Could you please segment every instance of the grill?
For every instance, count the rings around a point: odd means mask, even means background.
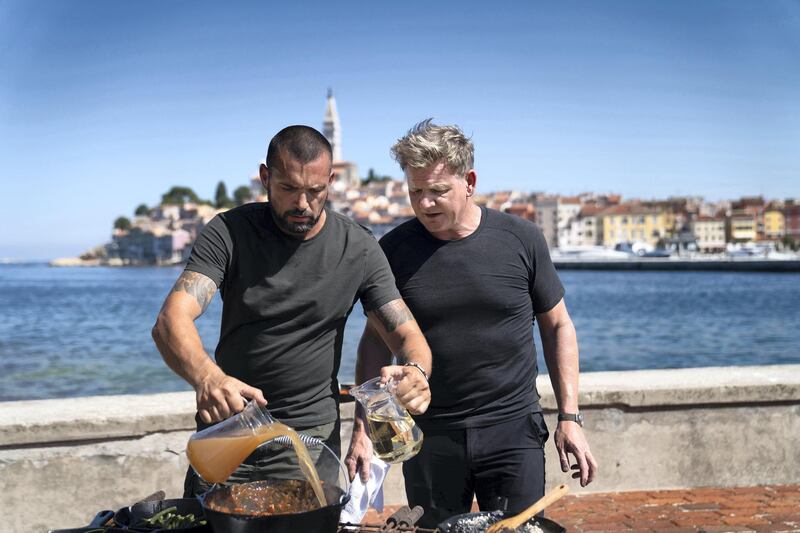
[[[397,533],[436,533],[439,529],[431,529],[419,527],[414,525],[423,514],[423,509],[417,506],[412,509],[405,505],[393,514],[382,524],[360,524],[340,523],[338,533],[367,533],[374,532]]]

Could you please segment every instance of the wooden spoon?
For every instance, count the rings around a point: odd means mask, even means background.
[[[568,493],[569,489],[567,485],[562,484],[545,494],[544,496],[522,512],[512,517],[504,519],[490,526],[485,533],[499,533],[503,530],[513,531],[526,522],[536,514],[543,510],[548,506],[561,498]]]

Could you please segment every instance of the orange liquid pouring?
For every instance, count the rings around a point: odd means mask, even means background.
[[[305,474],[322,508],[327,505],[326,500],[318,474],[306,447],[294,430],[281,423],[275,423],[257,428],[255,434],[246,436],[197,439],[190,439],[187,448],[187,454],[190,464],[205,481],[212,483],[221,483],[226,481],[242,462],[262,443],[280,436],[286,436],[291,439],[299,461],[300,470]]]

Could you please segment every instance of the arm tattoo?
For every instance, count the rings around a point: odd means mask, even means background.
[[[385,328],[387,332],[392,332],[402,324],[410,320],[415,320],[409,309],[401,299],[397,299],[386,304],[375,310],[375,314]]]
[[[184,271],[176,282],[173,288],[173,292],[185,292],[194,297],[201,308],[201,313],[205,311],[210,303],[217,289],[215,284],[211,279],[204,275],[196,272]]]
[[[408,362],[411,355],[415,353],[415,349],[406,349],[404,348],[395,354],[398,364],[404,364]]]

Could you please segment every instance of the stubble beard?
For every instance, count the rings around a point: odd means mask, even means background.
[[[277,213],[271,200],[268,205],[269,205],[272,217],[281,230],[288,233],[298,235],[304,235],[313,229],[316,225],[323,212],[325,203],[327,202],[327,192],[325,198],[322,203],[323,208],[316,217],[311,209],[305,210],[292,209],[281,214]],[[292,222],[289,218],[290,216],[307,217],[311,217],[309,221],[302,223]],[[268,195],[272,192],[268,189]]]

